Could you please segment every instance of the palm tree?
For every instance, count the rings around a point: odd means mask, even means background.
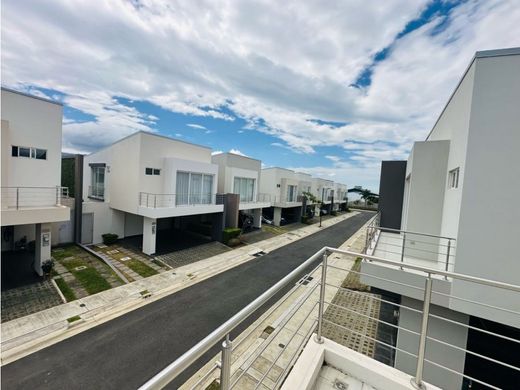
[[[360,196],[362,200],[363,199],[365,203],[365,207],[367,206],[367,202],[372,198],[374,197],[374,195],[370,190],[366,189],[362,189],[360,192]]]

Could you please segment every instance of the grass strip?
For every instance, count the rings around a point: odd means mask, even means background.
[[[133,259],[132,259],[125,262],[123,263],[127,266],[132,270],[138,274],[143,277],[147,277],[152,276],[158,274],[158,272],[152,268],[140,261]]]
[[[65,298],[67,302],[69,302],[77,299],[77,298],[74,292],[68,285],[65,281],[65,280],[61,278],[56,278],[58,279],[54,279],[58,287]]]

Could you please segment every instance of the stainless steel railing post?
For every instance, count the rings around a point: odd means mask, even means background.
[[[404,231],[403,236],[402,246],[401,257],[401,263],[405,262],[404,261],[404,256],[406,241],[406,234]],[[402,266],[401,269],[403,269]]]
[[[18,211],[19,207],[19,189],[17,186],[16,191],[16,208]]]
[[[229,390],[230,388],[231,365],[232,349],[232,343],[229,338],[229,334],[228,334],[222,344],[222,354],[220,372],[220,390]]]
[[[449,262],[451,247],[451,239],[448,239],[447,251],[446,258],[446,262],[445,271],[448,272],[449,270]],[[445,277],[446,281],[448,278],[446,275]]]
[[[322,332],[323,319],[325,300],[326,275],[327,273],[327,261],[328,253],[329,252],[325,251],[322,257],[322,271],[320,287],[320,292],[318,314],[318,320],[317,331],[316,342],[320,344],[323,343]]]
[[[425,281],[423,311],[421,328],[418,351],[417,360],[416,374],[414,378],[412,378],[411,383],[415,388],[420,389],[425,389],[424,383],[422,383],[425,353],[428,326],[429,314],[431,300],[432,284],[432,280],[430,272]]]

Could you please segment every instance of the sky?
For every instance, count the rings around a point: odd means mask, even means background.
[[[378,192],[380,160],[406,159],[414,141],[424,140],[476,51],[520,46],[520,8],[518,0],[430,1],[423,0],[289,1],[181,1],[3,0],[2,4],[1,49],[2,86],[61,101],[64,105],[63,150],[67,152],[89,153],[141,129],[211,147],[215,152],[228,151],[260,159],[265,167],[278,166],[306,172],[352,186],[359,185]]]

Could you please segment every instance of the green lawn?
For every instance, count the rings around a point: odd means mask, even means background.
[[[125,265],[138,274],[143,277],[147,277],[152,276],[158,274],[158,272],[152,268],[140,261],[133,259],[132,259],[125,262]]]
[[[66,300],[68,302],[72,301],[77,299],[77,298],[73,291],[62,278],[56,278],[55,281],[58,287],[62,293]]]
[[[88,267],[88,268],[81,270],[77,271],[73,269],[69,269],[69,270],[85,289],[89,294],[93,294],[110,289],[111,285],[103,278],[95,268]]]

